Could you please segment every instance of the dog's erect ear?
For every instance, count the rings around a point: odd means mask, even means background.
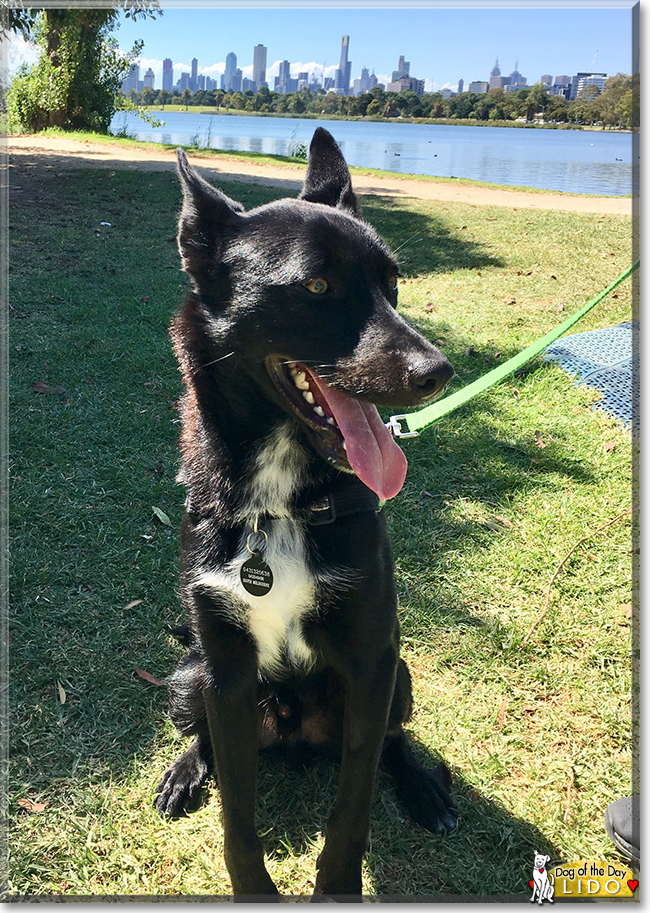
[[[329,205],[356,216],[360,216],[360,208],[352,187],[350,172],[338,146],[332,135],[326,130],[319,127],[314,133],[310,147],[307,171],[303,188],[298,199]]]
[[[198,281],[203,277],[207,277],[214,268],[224,241],[243,209],[242,205],[229,198],[198,175],[191,167],[183,150],[179,148],[177,152],[177,170],[183,192],[183,206],[179,222],[178,242],[183,268]]]

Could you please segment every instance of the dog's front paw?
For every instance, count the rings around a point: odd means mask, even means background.
[[[169,767],[163,776],[156,789],[155,807],[162,816],[179,817],[190,811],[194,811],[200,803],[202,790],[209,776],[210,771],[207,763],[195,743]]]

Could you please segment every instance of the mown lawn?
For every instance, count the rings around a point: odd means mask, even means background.
[[[174,244],[180,189],[172,174],[99,170],[60,172],[16,167],[12,170],[11,281],[11,746],[9,895],[228,894],[217,789],[210,790],[201,809],[183,821],[163,822],[152,809],[153,789],[166,766],[184,747],[165,717],[166,689],[138,676],[136,668],[163,680],[180,654],[166,630],[180,619],[176,596],[177,533],[184,493],[176,483],[179,380],[166,329],[186,287]],[[630,507],[631,444],[629,432],[592,406],[597,394],[575,384],[558,367],[535,362],[511,381],[494,388],[403,446],[411,463],[405,488],[387,508],[395,547],[405,655],[414,674],[416,705],[411,731],[423,758],[443,756],[453,771],[461,825],[449,838],[436,838],[406,820],[385,777],[380,777],[364,883],[369,894],[527,895],[533,850],[548,852],[554,860],[620,859],[601,826],[605,806],[631,790],[631,526],[628,514],[579,547],[553,583],[549,612],[526,644],[527,633],[544,610],[546,590],[557,566],[575,543]],[[458,374],[452,390],[475,379],[563,320],[618,275],[631,261],[631,224],[625,219],[366,198],[364,214],[400,253],[402,311],[446,351]],[[300,776],[279,757],[261,758],[259,824],[273,878],[286,894],[310,893],[337,768],[322,760]],[[631,294],[628,280],[577,328],[582,331],[630,320]],[[230,184],[223,189],[249,207],[280,196],[274,189]],[[167,513],[172,527],[159,522],[151,507]]]

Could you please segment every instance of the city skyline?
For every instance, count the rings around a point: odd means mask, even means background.
[[[116,37],[124,51],[140,36],[145,42],[140,65],[142,69],[153,68],[158,86],[164,57],[173,57],[175,73],[189,69],[192,56],[200,60],[199,72],[217,79],[223,71],[227,53],[235,53],[244,78],[253,79],[253,47],[260,43],[268,49],[267,82],[272,89],[281,62],[289,60],[292,78],[305,71],[333,78],[340,64],[342,35],[349,35],[350,81],[360,76],[363,67],[376,74],[378,81],[388,85],[401,54],[410,62],[410,74],[425,81],[425,91],[447,87],[454,88],[462,77],[466,85],[477,80],[487,80],[498,55],[504,74],[515,70],[517,60],[530,85],[546,74],[558,75],[583,71],[631,73],[631,2],[613,8],[479,9],[334,9],[329,11],[304,9],[205,9],[185,10],[167,9],[161,18],[144,22],[123,21]],[[286,26],[290,17],[295,28]]]
[[[192,58],[199,59],[198,73],[219,81],[229,53],[237,55],[243,79],[254,79],[253,47],[263,45],[267,50],[266,81],[271,88],[282,61],[288,61],[292,78],[305,71],[334,79],[340,64],[342,35],[349,35],[350,82],[359,77],[364,67],[383,84],[390,82],[400,55],[410,62],[410,74],[425,82],[425,91],[456,87],[460,78],[466,86],[477,80],[487,80],[498,55],[504,74],[516,69],[516,60],[532,85],[545,74],[557,75],[591,70],[608,73],[631,72],[631,1],[611,0],[607,8],[586,5],[570,9],[548,4],[545,8],[461,8],[291,9],[250,8],[226,9],[165,9],[164,15],[152,20],[131,21],[122,17],[115,35],[122,50],[127,51],[138,37],[145,41],[140,60],[140,71],[154,70],[156,89],[162,86],[163,59],[172,58],[175,74],[191,70]],[[10,48],[9,67],[13,72],[22,59],[32,60],[33,52],[16,39]]]

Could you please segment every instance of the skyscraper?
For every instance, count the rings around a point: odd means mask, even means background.
[[[195,92],[198,88],[198,62],[197,58],[193,58],[191,62],[191,68],[190,83],[189,87],[191,91]]]
[[[410,62],[406,61],[403,55],[399,57],[398,66],[397,70],[393,72],[392,77],[392,81],[394,82],[405,76],[409,76],[410,72]]]
[[[225,91],[229,91],[232,87],[232,78],[237,68],[237,56],[232,52],[226,56],[226,60],[224,76],[224,87]]]
[[[253,80],[258,90],[262,86],[266,85],[266,74],[267,48],[261,43],[254,47],[253,72]]]
[[[337,94],[344,95],[349,94],[351,69],[351,63],[348,59],[349,41],[349,36],[345,35],[342,38],[341,54],[339,67],[336,71],[335,78],[335,90]]]
[[[172,61],[169,57],[163,60],[162,89],[171,93],[173,90],[173,66]]]

